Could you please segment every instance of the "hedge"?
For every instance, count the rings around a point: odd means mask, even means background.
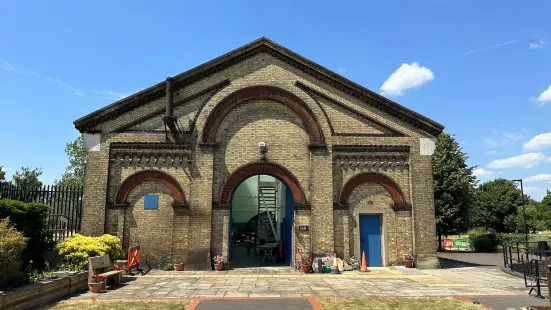
[[[55,248],[57,252],[62,258],[65,267],[71,270],[81,270],[86,269],[89,257],[98,256],[102,256],[108,254],[112,261],[123,258],[124,256],[120,239],[114,236],[108,234],[98,237],[91,237],[78,234],[73,237],[66,239],[57,245]]]
[[[20,271],[22,261],[21,257],[27,245],[27,238],[23,236],[23,234],[10,225],[9,218],[0,219],[0,290],[5,290],[11,285],[13,285]]]
[[[2,199],[0,202],[0,219],[9,218],[14,227],[19,231],[23,233],[24,236],[28,238],[28,242],[22,258],[26,261],[33,260],[36,265],[42,265],[42,253],[53,246],[48,242],[45,230],[46,221],[49,211],[49,206],[41,203],[25,203],[20,201],[8,199]]]

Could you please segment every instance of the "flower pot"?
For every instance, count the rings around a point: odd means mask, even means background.
[[[183,263],[177,263],[175,264],[174,265],[174,270],[177,271],[181,271],[184,265]]]
[[[89,288],[91,293],[99,293],[101,290],[103,283],[104,282],[101,282],[97,283],[88,283]]]
[[[303,271],[306,273],[310,273],[311,271],[311,265],[309,264],[305,264],[301,265],[303,266]]]
[[[226,270],[230,270],[231,268],[231,262],[228,262],[224,264],[224,269]]]
[[[223,271],[224,269],[224,264],[222,263],[217,264],[213,265],[215,266],[215,270],[218,271]]]
[[[412,268],[413,266],[413,260],[404,260],[404,267],[408,268]]]

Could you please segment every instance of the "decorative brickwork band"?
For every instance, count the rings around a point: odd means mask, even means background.
[[[229,204],[233,194],[241,182],[250,177],[255,175],[266,174],[277,178],[285,183],[289,188],[293,197],[295,205],[299,204],[302,205],[307,205],[305,196],[303,191],[299,184],[298,180],[285,168],[279,165],[272,163],[250,163],[239,168],[228,177],[220,193],[220,205],[225,205]]]
[[[346,183],[341,192],[339,201],[341,205],[347,205],[351,194],[356,187],[365,183],[375,183],[380,185],[384,187],[390,194],[395,204],[403,205],[407,203],[402,192],[394,181],[388,177],[382,174],[370,172],[368,173],[362,173],[356,176],[355,176]]]
[[[151,181],[156,181],[165,185],[170,191],[174,200],[173,206],[180,207],[187,206],[184,193],[178,182],[171,176],[163,172],[156,170],[144,170],[136,173],[128,177],[121,185],[116,195],[115,204],[121,206],[127,203],[128,196],[132,190],[134,188],[142,182]]]
[[[305,126],[312,145],[325,145],[324,137],[321,129],[313,113],[303,100],[291,93],[278,87],[270,86],[253,86],[235,91],[220,101],[209,115],[206,121],[202,136],[202,142],[215,142],[215,138],[219,125],[229,112],[240,105],[248,102],[252,100],[264,99],[276,101],[286,106],[295,112],[302,120]]]

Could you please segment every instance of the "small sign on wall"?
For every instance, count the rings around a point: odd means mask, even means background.
[[[159,196],[157,195],[145,195],[144,198],[144,209],[158,209],[158,204]]]
[[[302,226],[298,226],[298,230],[301,231],[307,231],[309,230],[309,226],[305,225],[300,225]]]

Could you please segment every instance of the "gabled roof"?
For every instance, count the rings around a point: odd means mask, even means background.
[[[266,38],[263,37],[174,77],[174,85],[176,90],[213,74],[260,53],[267,53],[348,94],[357,98],[361,101],[382,110],[435,136],[441,133],[444,127],[440,124],[409,109],[370,90],[341,76],[310,60]],[[140,105],[164,96],[166,85],[164,81],[80,118],[74,122],[76,129],[82,132],[92,131],[96,124],[120,115]]]

